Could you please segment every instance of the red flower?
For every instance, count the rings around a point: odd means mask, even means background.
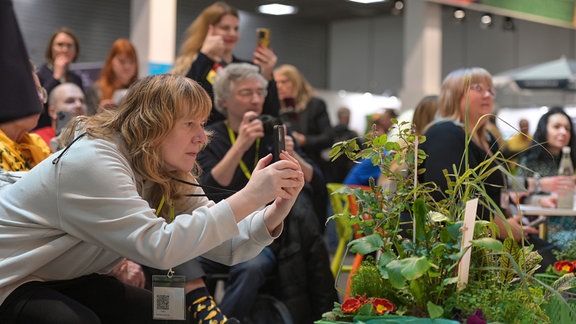
[[[562,260],[563,261],[559,261],[555,262],[554,266],[555,270],[561,273],[572,273],[574,270],[575,266],[573,262]]]
[[[341,311],[345,314],[356,314],[361,307],[366,304],[370,303],[378,316],[389,312],[393,312],[396,308],[396,306],[388,300],[384,298],[367,298],[363,296],[358,295],[353,298],[348,299],[342,303],[341,307]]]
[[[361,306],[365,304],[365,299],[361,297],[357,296],[357,298],[351,298],[343,302],[341,306],[341,309],[344,314],[352,314],[356,313]]]
[[[388,312],[392,312],[395,310],[396,306],[388,300],[383,298],[373,298],[371,302],[377,314],[380,315],[384,314]]]

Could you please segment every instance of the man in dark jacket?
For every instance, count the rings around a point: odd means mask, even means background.
[[[286,151],[300,161],[308,187],[307,190],[303,190],[285,223],[285,228],[281,236],[266,250],[253,260],[225,269],[222,266],[206,260],[202,260],[206,272],[229,270],[230,279],[220,306],[225,314],[239,318],[243,318],[253,301],[258,290],[270,275],[274,276],[273,291],[276,297],[286,304],[295,323],[311,323],[321,317],[322,313],[332,309],[337,296],[334,286],[334,280],[329,267],[329,257],[320,229],[317,218],[314,214],[312,199],[315,189],[325,184],[322,174],[313,163],[306,159],[290,137],[286,135]],[[212,132],[211,140],[207,147],[198,155],[198,161],[204,172],[201,178],[202,183],[209,198],[217,201],[246,185],[258,160],[273,152],[273,138],[266,130],[271,126],[269,121],[263,123],[260,116],[266,92],[267,81],[258,73],[257,68],[249,64],[238,63],[229,65],[218,73],[214,83],[215,107],[226,116],[226,120],[211,124],[207,129]]]

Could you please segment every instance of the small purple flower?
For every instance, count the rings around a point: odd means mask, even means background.
[[[483,315],[482,310],[478,309],[474,311],[472,315],[467,318],[466,323],[467,324],[486,324],[487,322],[487,320],[483,318]]]

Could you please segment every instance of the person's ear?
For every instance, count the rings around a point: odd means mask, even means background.
[[[52,120],[57,120],[57,116],[56,107],[52,106],[49,106],[48,109],[48,114]]]
[[[220,103],[220,106],[223,110],[227,111],[228,109],[228,104],[227,99],[222,99]]]

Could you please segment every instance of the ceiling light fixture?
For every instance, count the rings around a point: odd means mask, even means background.
[[[488,14],[483,14],[480,19],[480,24],[481,28],[486,29],[491,27],[493,23],[493,19],[492,15]]]
[[[503,30],[506,31],[514,31],[515,29],[515,25],[514,20],[510,17],[505,17],[504,20],[502,27]]]
[[[459,8],[455,8],[453,12],[453,16],[454,20],[458,23],[462,22],[465,18],[466,17],[466,13],[463,9]]]
[[[395,15],[399,15],[403,12],[404,6],[404,2],[401,0],[396,0],[394,3],[392,10],[392,14]]]
[[[275,3],[272,4],[262,5],[257,8],[260,13],[272,15],[288,15],[297,13],[297,7]]]
[[[366,4],[373,3],[382,2],[389,1],[387,0],[349,0],[347,1],[353,2]]]

